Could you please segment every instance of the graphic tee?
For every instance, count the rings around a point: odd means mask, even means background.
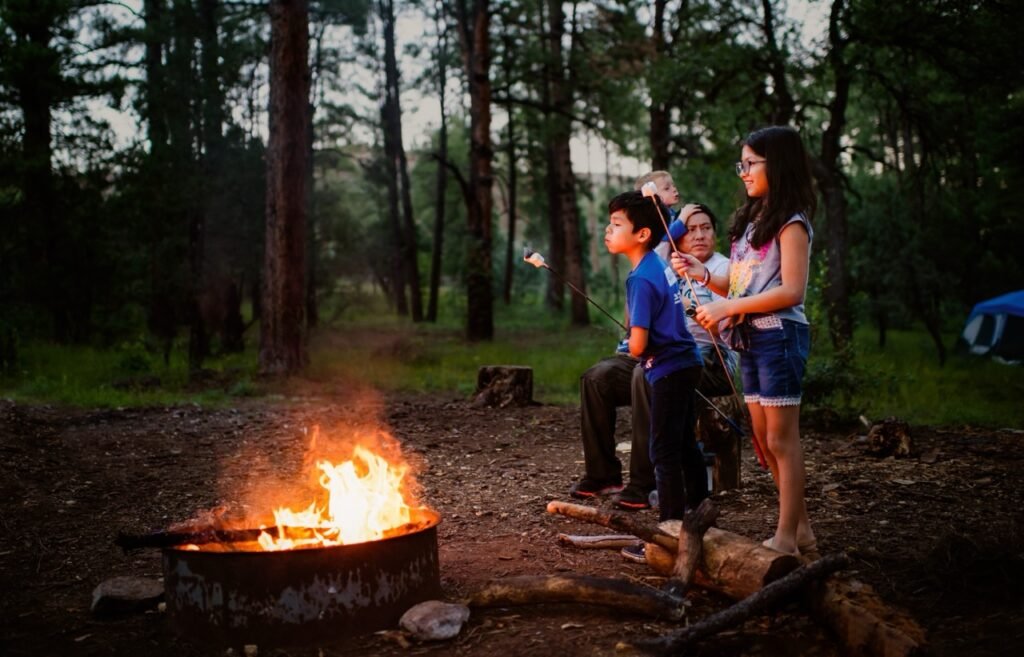
[[[729,298],[739,298],[752,296],[782,285],[781,264],[781,253],[778,236],[770,240],[759,248],[755,248],[749,243],[755,226],[753,222],[747,226],[743,236],[731,245]],[[803,324],[809,324],[802,303],[792,306],[760,315],[773,315],[781,319],[787,319]],[[780,229],[779,234],[787,226],[795,222],[802,223],[808,234],[809,242],[813,242],[813,231],[807,218],[801,213],[793,216]],[[809,243],[808,258],[811,253]]]
[[[678,279],[667,263],[652,252],[648,252],[626,278],[626,297],[629,314],[630,326],[648,329],[648,342],[646,350],[640,359],[648,382],[652,383],[664,376],[680,369],[702,365],[702,360],[693,337],[687,329]]]

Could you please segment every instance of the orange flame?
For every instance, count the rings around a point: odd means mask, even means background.
[[[354,450],[352,459],[335,464],[321,458],[316,464],[321,473],[319,480],[320,486],[327,491],[326,503],[320,504],[315,500],[304,510],[298,512],[283,506],[275,510],[276,537],[264,530],[258,538],[259,546],[268,551],[358,543],[382,539],[388,532],[410,523],[412,510],[403,493],[403,481],[408,470],[408,465],[393,465],[369,449],[358,445]]]

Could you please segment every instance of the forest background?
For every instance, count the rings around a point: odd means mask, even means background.
[[[917,421],[1023,426],[1021,369],[949,354],[967,312],[979,300],[1024,287],[1022,190],[1024,60],[1019,47],[1024,6],[1010,0],[899,2],[872,0],[743,1],[351,0],[250,2],[214,0],[0,0],[0,390],[13,397],[114,405],[259,393],[268,373],[359,377],[386,387],[467,389],[478,365],[520,360],[535,367],[542,400],[569,401],[581,370],[612,348],[615,327],[564,286],[563,277],[608,308],[619,309],[625,268],[601,248],[606,201],[646,169],[670,170],[685,202],[702,201],[718,213],[720,247],[740,189],[732,171],[743,135],[764,124],[793,124],[810,148],[820,199],[808,302],[814,333],[808,400],[835,415],[904,414]],[[541,251],[558,276],[522,264],[524,244]],[[399,335],[384,352],[356,339],[362,333]]]

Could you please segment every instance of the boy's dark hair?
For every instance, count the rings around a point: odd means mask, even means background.
[[[633,234],[643,228],[648,228],[651,233],[651,237],[647,244],[647,249],[651,250],[660,243],[665,233],[665,226],[661,217],[669,217],[667,208],[657,195],[650,197],[644,197],[641,191],[629,191],[615,196],[610,202],[608,207],[609,215],[618,211],[622,210],[633,225]],[[659,217],[659,208],[661,213]]]

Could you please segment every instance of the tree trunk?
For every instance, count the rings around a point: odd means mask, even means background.
[[[440,113],[440,123],[437,152],[438,169],[436,177],[435,194],[435,204],[428,305],[426,317],[427,321],[436,322],[438,314],[438,301],[441,273],[446,205],[447,177],[447,168],[444,164],[448,159],[447,115],[445,106],[447,78],[447,27],[442,25],[443,4],[439,2],[435,21],[438,28],[439,40],[437,61],[438,71],[438,86]]]
[[[848,243],[847,208],[843,186],[842,164],[840,158],[842,151],[841,140],[845,124],[851,79],[851,72],[844,58],[845,40],[841,33],[840,23],[844,7],[844,0],[837,0],[833,3],[829,24],[829,50],[828,61],[835,80],[833,97],[829,107],[829,123],[822,137],[820,158],[813,169],[824,199],[826,219],[825,235],[828,276],[823,292],[829,324],[830,335],[834,349],[838,352],[844,351],[852,340],[853,325],[849,302],[850,287],[847,261]]]
[[[773,89],[771,96],[773,102],[772,106],[771,123],[778,125],[786,125],[792,121],[796,105],[789,88],[786,74],[787,62],[784,54],[779,46],[775,32],[775,19],[774,12],[775,8],[771,0],[762,0],[763,20],[762,28],[765,36],[769,73],[771,77]]]
[[[507,207],[508,223],[504,272],[503,299],[506,306],[511,305],[511,294],[514,270],[515,256],[515,245],[517,202],[517,161],[515,116],[513,104],[510,99],[506,106],[507,120],[507,131],[506,155],[508,162],[508,198]],[[513,39],[506,26],[506,31],[503,36],[504,60],[504,70],[506,86],[505,91],[506,98],[511,99],[512,95],[513,64],[514,60],[512,54],[514,48]]]
[[[669,143],[670,139],[669,112],[669,106],[662,97],[662,90],[653,88],[649,89],[651,97],[651,104],[649,110],[649,138],[651,150],[651,158],[652,170],[667,170],[669,166]],[[667,0],[655,0],[654,7],[653,37],[654,45],[654,62],[648,63],[649,71],[667,54],[667,44],[665,36],[665,15]]]
[[[466,69],[470,98],[470,133],[468,213],[467,296],[467,338],[471,340],[490,340],[493,336],[493,301],[491,265],[492,217],[492,163],[493,153],[490,138],[491,104],[489,31],[490,23],[489,0],[475,0],[471,14],[467,9],[465,0],[460,0],[457,7],[464,64]]]
[[[550,63],[549,99],[553,111],[549,115],[549,209],[553,241],[557,230],[564,240],[564,268],[554,267],[558,272],[564,272],[567,281],[585,293],[586,285],[583,274],[583,255],[579,214],[576,202],[575,179],[572,168],[570,145],[572,125],[570,118],[573,96],[570,52],[568,65],[563,47],[565,17],[560,0],[548,0],[549,41],[548,46]],[[582,294],[573,294],[571,298],[572,323],[580,326],[589,324],[587,301]],[[564,69],[571,71],[568,80],[563,73]]]
[[[269,135],[267,154],[267,204],[263,302],[261,310],[260,372],[266,374],[286,374],[296,372],[305,365],[307,358],[305,342],[304,309],[306,190],[305,180],[307,149],[307,112],[309,93],[308,44],[308,0],[270,0],[271,25]]]

